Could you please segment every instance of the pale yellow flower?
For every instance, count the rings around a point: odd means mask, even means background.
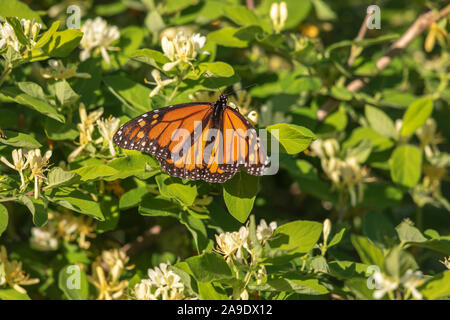
[[[31,279],[29,275],[25,273],[22,269],[22,262],[15,260],[9,260],[7,254],[6,248],[4,246],[0,246],[0,286],[6,284],[17,291],[23,294],[26,294],[26,290],[21,286],[26,285],[30,285],[38,283],[40,279]]]

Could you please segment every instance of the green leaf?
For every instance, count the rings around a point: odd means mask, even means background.
[[[0,143],[18,148],[33,149],[42,147],[42,146],[35,138],[30,135],[18,132],[16,132],[5,130],[4,133],[7,138],[4,138],[0,137]]]
[[[154,175],[159,171],[151,169],[159,166],[158,162],[154,158],[147,154],[142,153],[137,151],[127,151],[128,154],[124,157],[117,158],[109,162],[108,166],[117,170],[117,173],[113,175],[104,178],[104,180],[109,181],[113,181],[119,179],[124,179],[131,176],[136,176],[142,179],[146,179]]]
[[[149,193],[147,187],[138,187],[125,192],[120,198],[119,207],[122,211],[123,210],[138,206],[142,201],[145,195]]]
[[[21,23],[19,19],[15,17],[6,17],[6,20],[9,24],[14,30],[14,32],[18,40],[22,45],[27,46],[30,44],[29,41],[25,35]]]
[[[76,265],[68,265],[60,270],[58,278],[58,286],[64,293],[66,297],[70,300],[87,300],[89,297],[89,286],[86,274],[82,271],[80,267]]]
[[[343,144],[343,149],[354,146],[361,142],[362,140],[366,139],[370,141],[372,148],[374,152],[378,152],[386,150],[392,147],[395,144],[388,138],[384,137],[376,132],[376,131],[369,127],[356,127],[352,132],[347,140]]]
[[[33,62],[38,61],[49,59],[51,57],[62,58],[68,56],[79,44],[82,38],[83,34],[81,31],[74,29],[69,29],[59,32],[55,32],[51,35],[51,39],[44,45],[40,48],[33,48],[29,53],[25,55],[29,62]]]
[[[43,202],[43,200],[39,198],[40,199],[35,199],[32,197],[22,195],[18,197],[18,202],[23,204],[28,208],[31,213],[33,217],[33,222],[35,226],[40,227],[44,226],[47,223],[48,219],[48,215],[47,204]]]
[[[312,7],[310,0],[285,0],[284,2],[286,3],[288,11],[288,15],[287,19],[285,23],[285,29],[289,29],[297,27],[308,15]],[[269,1],[264,1],[262,5],[257,9],[260,14],[265,16],[269,16],[270,8],[273,2],[281,3],[277,0],[267,0]]]
[[[239,221],[239,222],[244,223],[247,219],[253,208],[254,203],[258,190],[259,180],[257,176],[250,175],[241,170],[231,179],[224,184],[223,195],[225,203],[231,215]]]
[[[70,140],[74,141],[79,135],[79,131],[77,129],[76,124],[72,123],[61,124],[61,123],[49,118],[47,118],[44,123],[44,129],[47,136],[49,138],[56,141],[65,140]]]
[[[207,231],[203,221],[195,217],[190,214],[183,212],[180,216],[180,222],[186,226],[191,233],[197,250],[197,252],[201,252],[206,248],[208,244]]]
[[[181,205],[190,206],[194,203],[194,201],[197,196],[197,189],[195,184],[191,182],[184,182],[180,179],[163,174],[156,176],[156,181],[158,185],[159,190],[162,195],[168,198],[172,198],[178,201]]]
[[[352,234],[351,237],[351,241],[354,247],[358,253],[360,257],[362,262],[369,265],[376,265],[381,266],[383,265],[384,257],[382,251],[372,243],[369,239],[365,237]]]
[[[47,101],[47,99],[43,90],[41,86],[36,83],[32,82],[18,82],[17,85],[20,89],[20,90],[29,95],[35,98],[39,99],[43,101]]]
[[[328,262],[329,272],[332,276],[337,278],[341,280],[360,277],[366,277],[366,273],[368,265],[351,261],[340,261],[337,260]]]
[[[372,149],[371,142],[367,139],[363,139],[359,144],[354,147],[346,149],[346,154],[347,158],[352,157],[356,159],[359,163],[363,163],[367,160],[371,153]]]
[[[208,282],[230,278],[232,277],[232,273],[228,265],[225,261],[224,258],[214,253],[203,253],[203,254],[185,259],[196,280],[203,283]]]
[[[96,229],[97,233],[104,233],[104,232],[116,229],[120,218],[119,201],[115,196],[105,195],[100,203],[102,212],[104,212],[104,216],[105,220],[97,222]]]
[[[240,26],[261,26],[265,31],[270,32],[271,30],[271,26],[262,21],[253,11],[244,6],[240,5],[241,6],[229,6],[225,8],[224,13],[227,18],[231,20],[235,23]]]
[[[414,146],[410,145],[404,145],[396,148],[393,153],[391,158],[390,169],[391,176],[392,180],[398,184],[411,188],[415,186],[418,183],[421,176],[422,162],[422,155],[420,149]]]
[[[81,180],[84,181],[94,180],[98,180],[102,178],[114,175],[118,173],[119,172],[115,169],[107,165],[100,164],[98,165],[93,165],[87,166],[74,170],[70,171],[79,175]]]
[[[174,202],[168,199],[161,196],[153,196],[147,195],[143,197],[141,202],[140,202],[138,210],[141,215],[150,216],[168,216],[173,217],[178,219],[181,208]]]
[[[373,211],[369,211],[364,215],[363,224],[363,231],[364,235],[368,237],[373,243],[380,247],[390,247],[397,239],[397,234],[391,222],[381,213]]]
[[[29,8],[26,4],[21,1],[17,0],[10,0],[6,1],[0,1],[0,16],[7,17],[16,17],[20,19],[25,18],[23,19],[33,20],[33,19],[37,22],[45,26],[38,13],[35,12]]]
[[[284,152],[290,154],[296,154],[305,150],[316,137],[310,130],[304,127],[292,124],[280,123],[282,124],[277,124],[267,127],[268,131],[277,138],[281,145]],[[275,130],[278,130],[278,138],[275,131]]]
[[[150,65],[160,69],[162,68],[162,66],[170,61],[164,54],[159,51],[154,50],[150,49],[140,49],[136,51],[135,51],[131,57],[133,59]]]
[[[31,300],[31,298],[26,294],[21,293],[14,289],[10,288],[8,289],[0,289],[0,300]]]
[[[322,232],[322,224],[317,222],[297,220],[292,222],[287,223],[277,228],[273,237],[273,240],[269,241],[272,248],[276,248],[280,250],[291,250],[296,253],[305,253],[311,250],[315,245],[319,239]]]
[[[8,216],[8,212],[5,206],[1,204],[0,205],[0,237],[2,234],[6,229],[8,225],[8,221],[9,217]]]
[[[372,129],[381,135],[385,137],[394,138],[396,135],[396,131],[394,123],[389,116],[384,113],[383,111],[378,108],[369,105],[365,105],[365,115]]]
[[[61,187],[63,188],[53,189],[51,191],[47,191],[46,194],[50,201],[69,209],[73,210],[80,213],[89,215],[93,217],[98,220],[105,220],[101,210],[98,201],[93,200],[91,196],[80,191],[75,189],[66,187]]]
[[[73,172],[63,170],[62,168],[58,167],[53,167],[49,172],[47,176],[48,183],[47,188],[48,189],[63,186],[69,185],[74,183],[74,181],[78,180],[79,176],[79,175]]]
[[[254,35],[249,36],[248,34],[239,33],[240,29],[232,27],[227,27],[211,32],[207,35],[207,43],[216,43],[217,45],[221,45],[226,47],[230,47],[243,48],[247,47],[249,42],[254,39]]]
[[[4,96],[8,100],[10,100],[22,105],[29,107],[45,115],[62,123],[64,123],[65,119],[63,115],[59,114],[55,108],[46,102],[42,100],[36,98],[22,92],[18,88],[14,87],[5,87],[0,90],[0,95]]]
[[[230,77],[234,75],[235,73],[233,67],[226,63],[218,61],[219,62],[204,62],[199,64],[200,74],[200,75],[206,72],[207,71],[213,75],[219,77]]]
[[[340,243],[342,239],[346,229],[344,228],[343,227],[340,231],[335,234],[331,240],[327,245],[327,248],[330,248]]]
[[[423,242],[427,240],[418,229],[413,226],[409,223],[403,221],[395,228],[397,232],[399,239],[403,242]]]
[[[433,103],[432,99],[428,98],[423,98],[418,100],[417,100],[410,104],[403,118],[403,122],[401,131],[401,135],[408,136],[412,134],[419,128],[424,124],[427,119],[431,114],[433,110]]]
[[[54,22],[53,22],[50,28],[46,32],[42,34],[36,43],[33,47],[33,48],[38,49],[36,48],[41,48],[48,43],[51,39],[53,35],[58,29],[60,25],[60,21],[56,21]]]
[[[141,84],[135,82],[125,77],[117,75],[107,76],[102,79],[110,91],[120,100],[128,104],[133,107],[139,112],[146,112],[151,109],[151,100],[149,97],[151,90]]]
[[[384,263],[384,267],[386,274],[398,280],[404,275],[406,271],[410,269],[415,271],[418,267],[417,264],[414,259],[414,258],[409,252],[402,250],[400,245],[391,249],[385,258]]]
[[[75,93],[69,84],[64,80],[60,80],[62,81],[59,81],[54,84],[56,95],[56,97],[60,105],[62,106],[66,105],[71,104],[77,101],[80,97],[77,93]]]
[[[433,276],[433,278],[426,282],[420,289],[420,291],[426,299],[432,300],[439,299],[444,299],[450,297],[450,269],[443,272]]]
[[[248,287],[252,290],[256,290],[272,292],[292,292],[300,294],[309,295],[321,295],[326,294],[329,292],[327,288],[320,284],[319,280],[308,275],[303,275],[298,273],[294,273],[285,273],[280,276],[276,275],[271,277],[265,284],[259,285],[252,285]]]

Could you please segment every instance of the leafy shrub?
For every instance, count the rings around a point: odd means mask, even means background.
[[[327,2],[323,0],[249,1],[129,1],[103,2],[79,1],[74,7],[52,0],[29,6],[17,0],[0,2],[0,52],[3,71],[0,76],[1,141],[0,210],[0,299],[303,299],[441,299],[450,298],[450,242],[448,169],[450,161],[448,150],[449,89],[448,16],[450,8],[444,1],[400,1],[385,3],[380,9],[381,29],[367,28],[378,13],[351,1]],[[272,163],[279,163],[279,172],[258,178],[241,171],[224,184],[180,180],[164,173],[156,159],[145,153],[120,149],[113,144],[112,137],[121,124],[151,109],[193,101],[214,101],[221,91],[229,92],[230,101],[259,128],[266,128],[275,143],[270,143]],[[76,27],[78,13],[82,14],[81,25]]]

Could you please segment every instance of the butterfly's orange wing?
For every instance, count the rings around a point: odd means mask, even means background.
[[[245,167],[250,174],[261,175],[267,162],[264,156],[255,130],[244,117],[230,107],[226,107],[218,124],[213,119],[213,105],[209,103],[190,103],[166,107],[145,113],[133,119],[121,126],[113,138],[114,143],[122,148],[146,152],[155,156],[160,163],[162,168],[171,175],[185,179],[223,183],[232,177],[241,167]]]
[[[229,107],[224,110],[222,121],[223,142],[224,146],[223,159],[222,163],[219,167],[225,171],[238,170],[243,166],[249,174],[256,175],[263,175],[269,161],[265,151],[256,132],[247,119],[242,116],[239,112]]]

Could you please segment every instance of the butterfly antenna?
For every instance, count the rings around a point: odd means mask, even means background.
[[[230,89],[233,90],[235,92],[236,92],[248,89],[249,88],[253,87],[257,85],[255,82],[254,84],[252,84],[242,88],[234,90],[235,89]],[[228,92],[230,93],[226,93],[224,94],[229,95],[233,92]]]
[[[204,74],[205,76],[212,84],[220,93],[221,95],[224,94],[220,88],[215,81],[214,81],[212,76],[210,72],[208,71],[207,70]]]

